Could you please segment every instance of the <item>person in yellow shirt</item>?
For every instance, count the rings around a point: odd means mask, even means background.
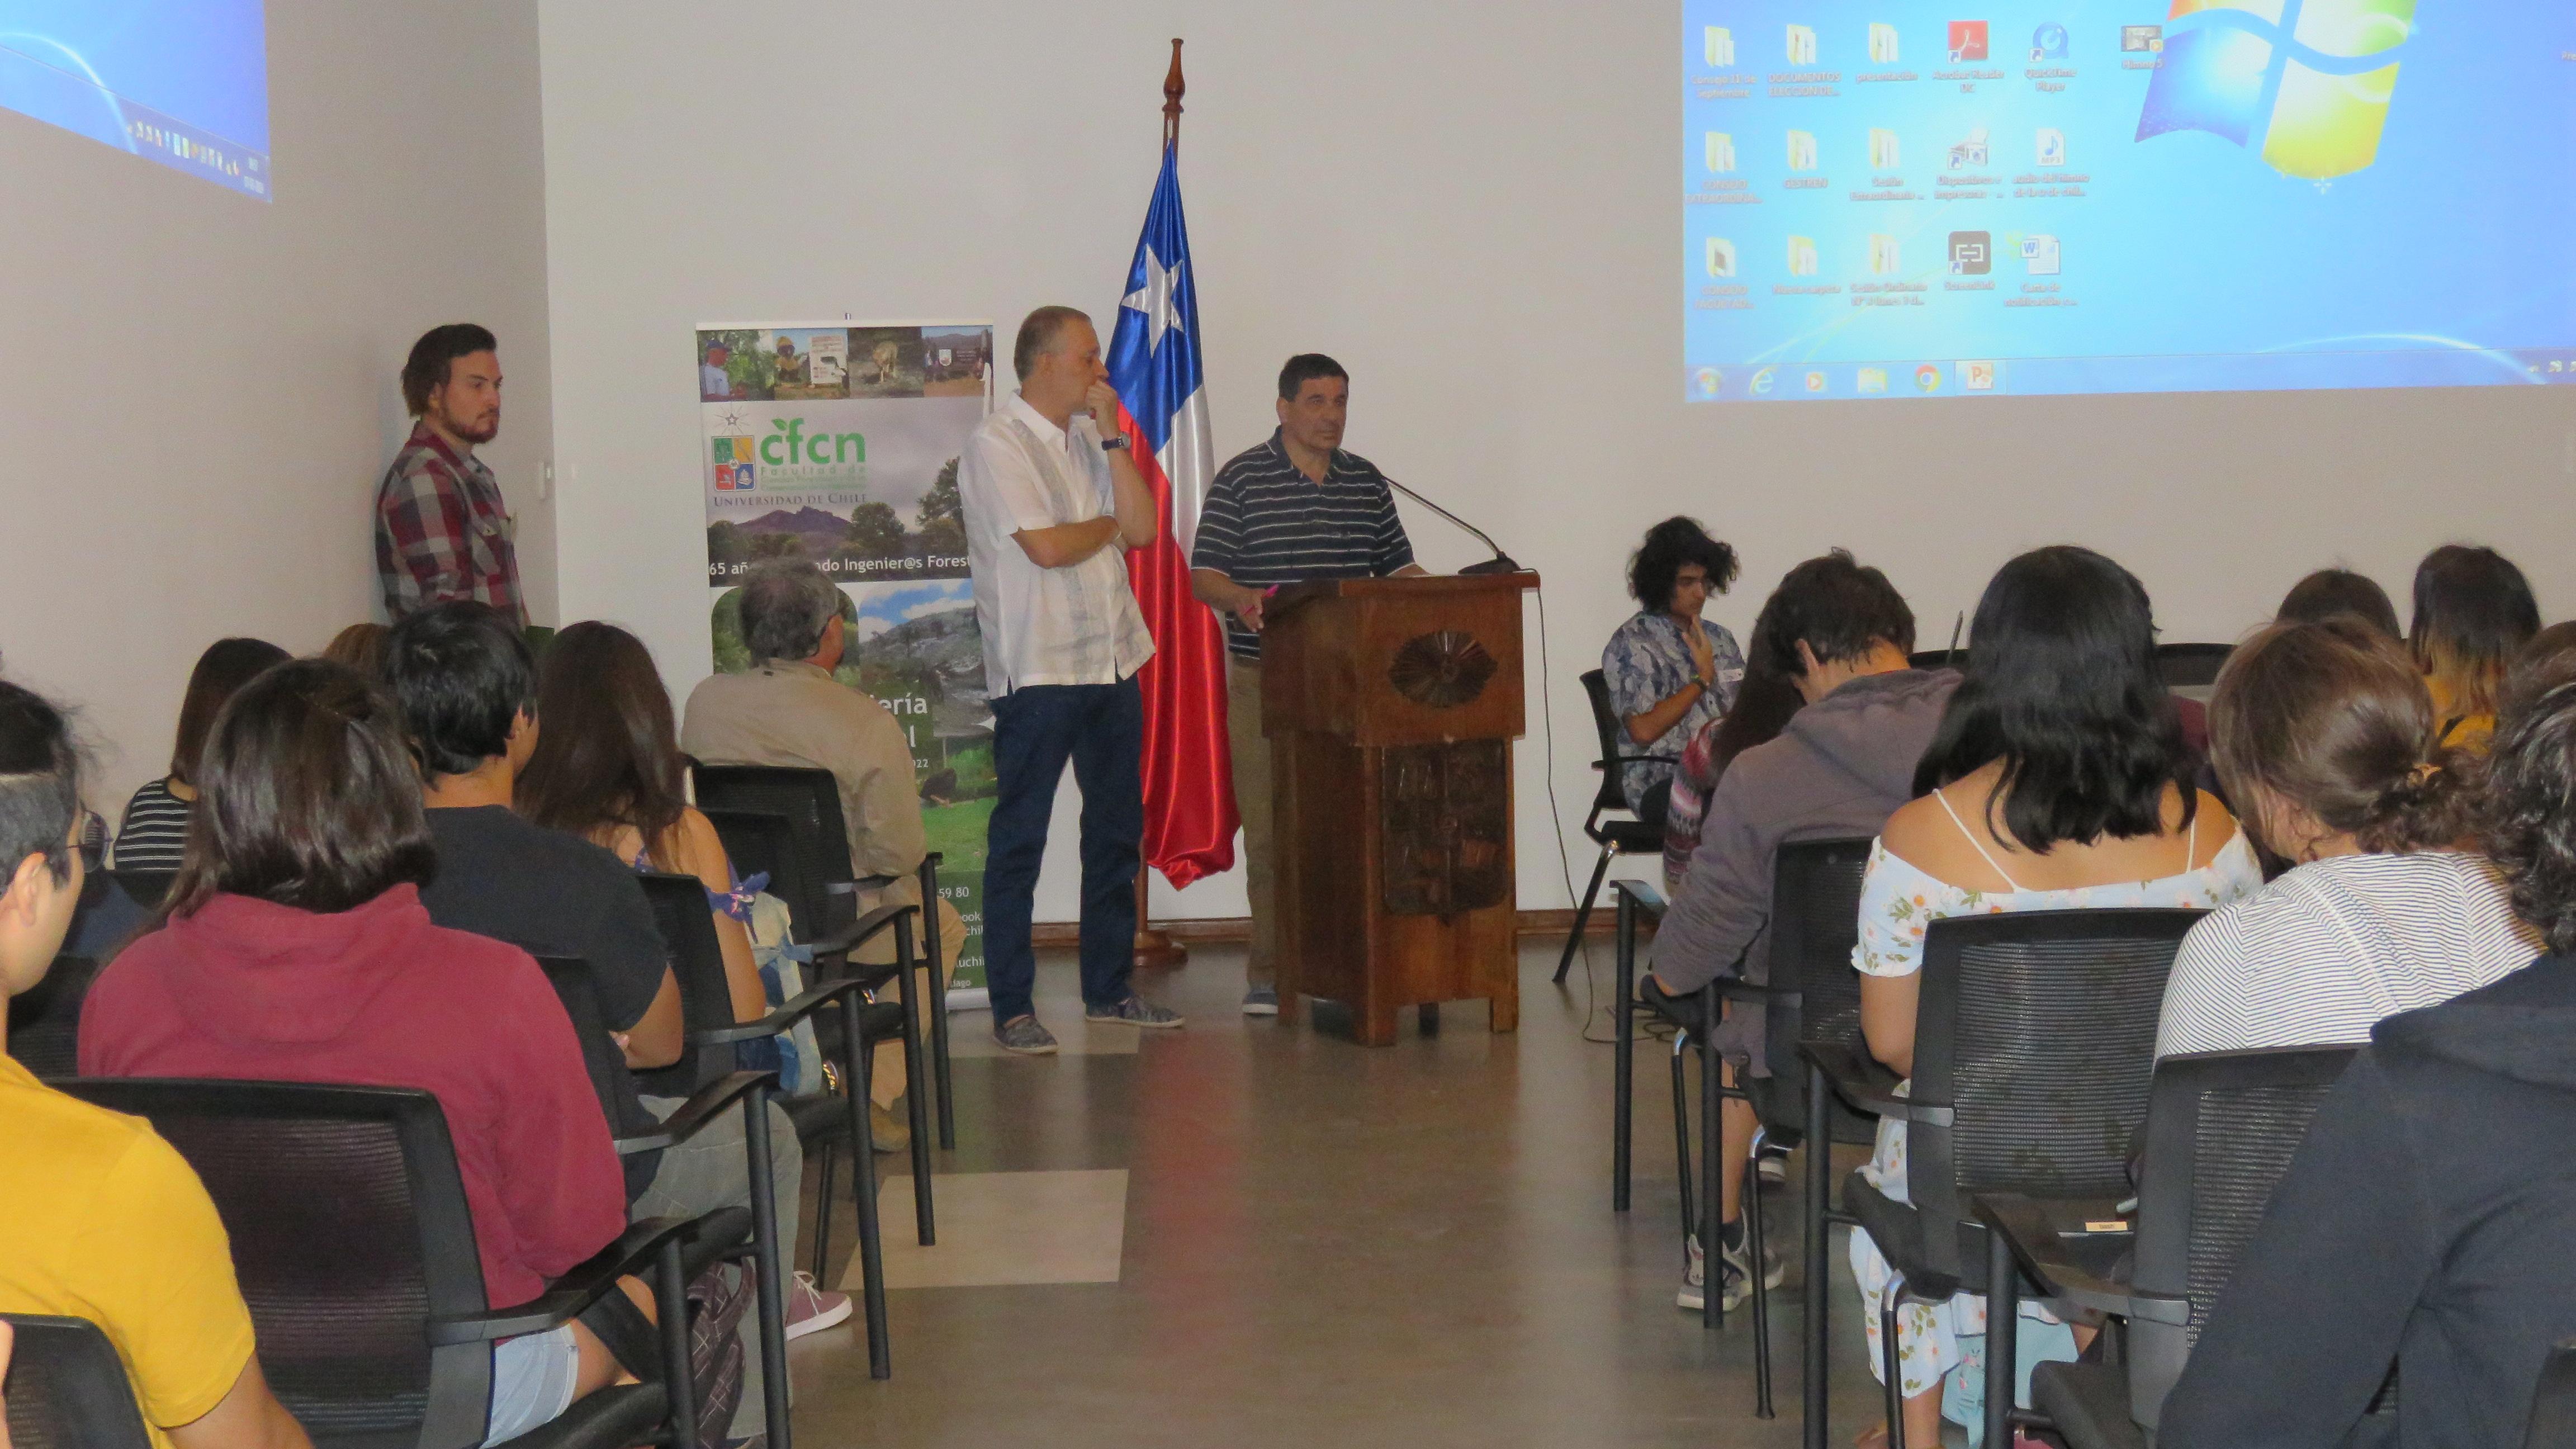
[[[311,1449],[308,1437],[268,1388],[254,1354],[253,1328],[235,1279],[226,1233],[203,1187],[185,1161],[142,1121],[85,1104],[43,1085],[12,1058],[0,1059],[0,1312],[78,1317],[99,1325],[122,1359],[156,1449]],[[85,878],[77,752],[60,712],[29,691],[0,681],[0,987],[12,998],[39,984],[65,937]]]
[[[2481,756],[2487,753],[2508,665],[2541,628],[2536,601],[2522,570],[2491,548],[2454,544],[2434,549],[2420,564],[2414,580],[2409,646],[2431,694],[2442,746]]]

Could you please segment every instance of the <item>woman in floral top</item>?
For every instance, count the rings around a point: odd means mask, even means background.
[[[1660,829],[1664,823],[1673,764],[1700,731],[1730,708],[1746,668],[1743,654],[1728,629],[1703,623],[1699,616],[1711,592],[1725,592],[1739,571],[1733,548],[1710,537],[1695,519],[1675,516],[1651,528],[1630,564],[1630,587],[1643,609],[1618,629],[1603,650],[1602,669],[1613,709],[1626,728],[1625,753],[1654,759],[1624,766],[1622,785],[1627,805],[1640,819]]]
[[[2121,566],[2086,549],[2057,546],[2010,561],[1988,587],[1976,613],[1966,674],[1916,774],[1917,799],[1892,816],[1872,852],[1863,886],[1854,966],[1862,975],[1862,1029],[1872,1054],[1902,1077],[1910,1076],[1925,931],[1932,921],[1959,914],[2117,907],[2219,907],[2261,888],[2259,863],[2220,801],[2195,789],[2172,702],[2154,667],[2151,607],[2141,584]],[[1909,1447],[1938,1445],[1943,1414],[1976,1430],[1981,1421],[1984,1300],[1964,1293],[1942,1304],[1905,1304],[1898,1314],[1898,1360]],[[1854,1232],[1850,1249],[1874,1368],[1884,1365],[1878,1340],[1880,1302],[1892,1273],[1866,1233]],[[1865,1178],[1883,1194],[1908,1202],[1904,1123],[1884,1121]],[[2035,1305],[2023,1304],[2022,1358],[2073,1358],[2074,1334]]]

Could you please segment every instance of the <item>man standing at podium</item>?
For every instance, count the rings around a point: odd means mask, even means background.
[[[1385,478],[1372,463],[1339,447],[1346,428],[1349,394],[1348,373],[1330,357],[1310,352],[1289,358],[1279,376],[1278,427],[1270,439],[1233,458],[1216,475],[1202,509],[1191,563],[1193,594],[1225,617],[1228,643],[1228,718],[1234,785],[1245,836],[1251,932],[1244,1014],[1278,1014],[1271,748],[1262,728],[1261,640],[1263,602],[1277,586],[1320,580],[1425,574],[1417,564]]]

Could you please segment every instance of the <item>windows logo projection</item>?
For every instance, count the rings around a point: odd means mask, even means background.
[[[2576,5],[2563,0],[2045,0],[2008,6],[1918,0],[1682,0],[1683,395],[1694,402],[2576,383]]]

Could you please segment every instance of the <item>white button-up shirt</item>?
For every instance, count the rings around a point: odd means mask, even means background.
[[[1077,412],[1070,429],[1060,429],[1015,394],[981,423],[963,451],[958,477],[989,690],[995,698],[1029,685],[1111,684],[1134,674],[1153,653],[1153,642],[1134,597],[1121,548],[1114,544],[1067,568],[1040,568],[1013,535],[1115,514],[1115,497],[1109,462],[1090,418]]]

